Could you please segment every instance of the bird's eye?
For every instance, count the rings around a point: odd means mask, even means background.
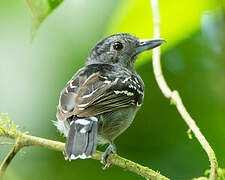
[[[116,42],[113,44],[113,48],[118,51],[122,50],[123,48],[123,44],[120,42]]]

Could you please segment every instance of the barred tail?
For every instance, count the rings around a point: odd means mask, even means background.
[[[97,118],[93,117],[77,118],[75,116],[71,122],[65,148],[66,150],[66,155],[68,159],[78,159],[76,158],[84,159],[89,158],[92,156],[96,149],[97,143],[97,126],[98,128],[97,122]]]

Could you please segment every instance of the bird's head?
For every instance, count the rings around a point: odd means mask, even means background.
[[[93,48],[90,53],[86,63],[88,66],[88,64],[99,63],[118,64],[129,69],[133,70],[138,55],[144,51],[149,50],[161,45],[161,44],[166,41],[162,39],[139,39],[136,37],[130,34],[126,33],[118,33],[120,34],[115,34],[107,37],[99,41]]]

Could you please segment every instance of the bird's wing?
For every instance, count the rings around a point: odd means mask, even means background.
[[[66,86],[61,94],[59,105],[61,111],[68,115],[66,116],[76,115],[81,117],[88,116],[94,116],[102,114],[106,112],[114,111],[121,108],[127,107],[138,104],[138,105],[142,104],[144,87],[141,79],[133,73],[128,70],[124,69],[118,70],[114,66],[106,64],[98,65],[93,64],[85,67],[79,72],[75,76]]]

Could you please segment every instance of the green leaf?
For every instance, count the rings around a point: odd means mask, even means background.
[[[18,128],[18,126],[14,124],[14,123],[9,117],[7,113],[1,113],[0,116],[0,131],[4,132],[5,131],[11,131],[16,132]]]
[[[217,171],[217,176],[218,174],[217,180],[225,180],[225,169],[223,168],[218,168]]]
[[[201,27],[201,19],[202,15],[205,11],[209,12],[209,10],[215,10],[218,5],[218,1],[204,0],[190,0],[186,1],[184,0],[180,1],[174,0],[160,0],[159,3],[161,22],[161,37],[167,41],[167,44],[161,47],[166,48],[171,47],[178,43],[200,29]],[[107,35],[109,34],[121,32],[127,32],[135,35],[140,38],[153,38],[153,31],[152,12],[151,7],[150,0],[127,0],[123,1],[113,16],[108,28]],[[138,63],[143,63],[147,58],[143,57],[149,57],[149,52],[145,52],[141,57],[142,60],[138,61]]]
[[[64,0],[26,0],[26,2],[31,12],[32,18],[31,38],[32,41],[40,25],[44,20],[53,10],[59,6],[59,4]]]

